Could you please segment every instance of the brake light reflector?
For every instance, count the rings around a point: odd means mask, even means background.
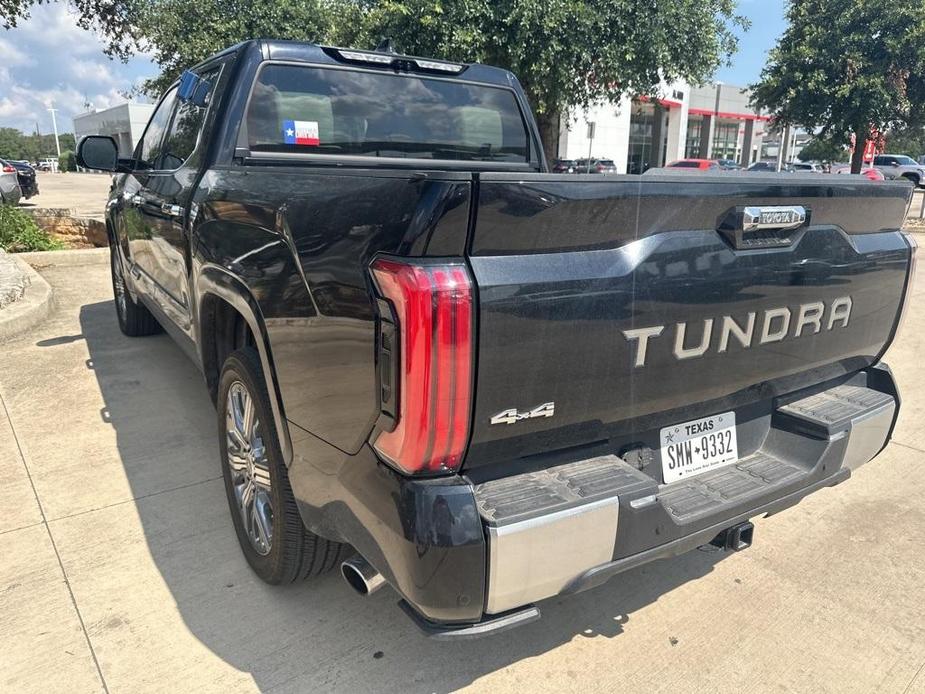
[[[395,429],[380,432],[373,445],[377,452],[395,467],[408,474],[436,474],[456,471],[460,466],[468,439],[472,397],[473,353],[473,289],[468,270],[463,263],[414,263],[377,258],[371,268],[379,293],[391,303],[399,337],[399,352],[395,367],[397,371],[398,403]]]

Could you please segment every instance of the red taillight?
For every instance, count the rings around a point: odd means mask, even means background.
[[[605,169],[604,165],[598,164],[596,168],[598,172],[603,172]]]
[[[2,172],[7,173],[12,173],[17,172],[15,168],[9,165],[5,165],[2,169]]]
[[[395,413],[396,425],[392,431],[382,431],[375,440],[374,449],[389,462],[407,474],[452,472],[459,468],[467,444],[472,400],[473,344],[473,300],[472,281],[464,264],[417,264],[379,259],[372,264],[372,272],[381,295],[391,303],[400,338],[397,368],[398,407]]]

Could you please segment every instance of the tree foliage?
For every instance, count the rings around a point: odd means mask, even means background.
[[[885,134],[885,148],[889,153],[898,154],[906,154],[916,159],[925,153],[925,128],[919,125],[914,125],[895,129]]]
[[[844,144],[824,136],[815,136],[807,145],[803,147],[797,157],[802,161],[841,162],[847,160],[847,150]]]
[[[115,51],[114,55],[124,58],[131,54],[131,48],[136,44],[131,40],[137,36],[137,28],[132,22],[137,17],[138,0],[132,0],[125,2],[118,0],[66,0],[75,11],[75,20],[82,28],[96,31],[107,37],[111,50]],[[35,5],[51,4],[57,0],[0,0],[0,27],[7,29],[15,27],[20,21],[30,18],[29,9]]]
[[[27,135],[14,128],[0,128],[0,157],[7,159],[35,161],[54,155],[56,151],[54,135],[50,134],[44,135]],[[62,151],[67,150],[74,150],[76,146],[74,135],[70,133],[63,133],[59,135],[59,140]]]
[[[245,0],[132,0],[134,4],[132,12],[141,40],[131,33],[110,36],[110,53],[120,55],[139,50],[150,52],[161,73],[143,84],[142,90],[151,96],[158,96],[181,72],[222,49],[251,38],[269,38],[329,42],[336,33],[339,18],[355,5],[326,0],[270,0],[256,4]]]
[[[872,128],[881,132],[917,120],[925,104],[925,2],[904,0],[889,3],[882,0],[790,0],[787,12],[788,26],[770,55],[759,82],[753,86],[753,105],[769,110],[778,122],[820,129],[823,137],[847,146],[853,133],[857,142],[851,170],[860,171],[863,150]]]

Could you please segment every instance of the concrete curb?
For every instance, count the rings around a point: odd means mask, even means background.
[[[16,263],[27,278],[29,283],[28,288],[20,299],[0,310],[0,342],[26,331],[43,320],[50,314],[53,304],[53,295],[51,287],[46,280],[19,256],[10,254],[9,257]]]
[[[108,248],[79,249],[60,251],[44,251],[20,253],[16,256],[32,266],[39,268],[50,267],[67,267],[87,265],[104,264],[109,262],[109,252]]]

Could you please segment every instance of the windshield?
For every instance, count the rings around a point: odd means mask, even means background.
[[[410,75],[270,64],[263,68],[254,89],[247,117],[247,131],[250,149],[255,151],[451,160],[470,160],[521,163],[530,162],[526,125],[512,91],[484,85]]]

